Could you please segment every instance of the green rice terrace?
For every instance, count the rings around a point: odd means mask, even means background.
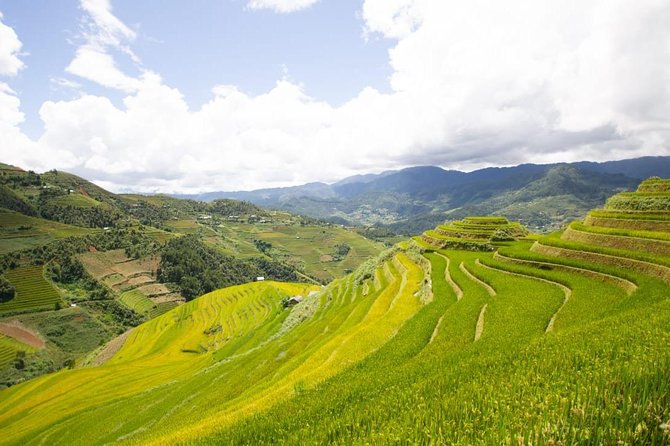
[[[0,443],[16,445],[49,444],[385,444],[522,444],[545,445],[577,444],[670,445],[670,181],[653,178],[642,183],[637,191],[618,194],[597,210],[561,231],[544,236],[532,235],[521,225],[501,217],[473,217],[445,224],[368,259],[352,272],[324,286],[266,280],[216,290],[165,312],[107,344],[88,365],[39,377],[0,391]],[[143,311],[151,311],[150,304],[129,290],[120,300]],[[93,271],[95,261],[111,261],[96,255],[84,255]],[[0,362],[6,349],[17,349],[0,337]],[[119,287],[134,275],[107,278]],[[40,275],[40,271],[19,268],[9,273]]]
[[[62,303],[61,296],[53,285],[45,279],[42,266],[26,266],[6,271],[5,276],[16,289],[16,296],[8,302],[3,302],[0,306],[0,315],[5,312],[28,311],[44,308],[53,309],[57,303]]]

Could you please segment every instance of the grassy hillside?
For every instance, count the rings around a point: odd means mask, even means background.
[[[383,242],[373,241],[351,230],[281,211],[268,211],[249,203],[223,199],[208,203],[162,196],[118,195],[109,192],[84,179],[66,172],[52,171],[41,174],[2,164],[0,171],[0,276],[19,291],[14,298],[0,303],[0,323],[13,321],[18,314],[30,313],[31,328],[48,341],[47,349],[26,352],[26,367],[18,368],[12,361],[0,363],[0,386],[8,385],[82,361],[103,343],[146,320],[157,317],[193,297],[219,287],[251,281],[260,276],[282,280],[299,280],[326,283],[349,272],[384,248]],[[169,266],[186,269],[167,278],[158,277],[159,265],[168,266],[163,259],[174,241],[189,235],[195,236],[195,245],[216,251],[208,267],[193,268],[193,262]],[[72,349],[56,334],[62,329],[73,330],[94,341],[80,343],[89,350]],[[51,317],[52,310],[77,305],[79,324]],[[40,323],[46,321],[54,323],[53,328]]]
[[[659,178],[643,182],[636,192],[617,194],[601,209],[561,231],[545,236],[530,235],[524,227],[503,217],[470,217],[438,227],[362,263],[355,271],[324,286],[266,281],[234,286],[214,291],[170,310],[142,324],[106,348],[104,357],[90,362],[103,365],[59,371],[0,391],[0,444],[18,444],[340,444],[669,444],[670,436],[670,278],[669,183]],[[121,292],[121,301],[147,315],[154,311],[142,290],[149,284],[151,265],[129,259],[118,251],[84,253],[81,257],[91,274]],[[232,222],[240,228],[238,240],[272,257],[292,248],[298,258],[328,254],[328,232],[288,225],[284,233],[268,223]],[[75,340],[105,338],[77,335],[74,326],[53,331],[49,342],[63,342],[73,353],[91,350]],[[206,218],[178,225],[193,230],[190,240],[202,229],[217,232],[222,227]],[[51,325],[74,323],[79,307],[51,314]],[[20,321],[33,328],[39,320],[23,314]],[[347,256],[357,248],[353,244],[332,254]],[[303,239],[314,247],[300,252]]]
[[[56,240],[74,236],[80,236],[96,232],[96,230],[69,225],[43,219],[35,217],[31,217],[20,213],[0,208],[0,255],[24,249],[28,249],[47,244]]]
[[[437,229],[436,236],[489,244],[494,250],[447,249],[425,237],[405,242],[326,287],[268,282],[231,287],[202,296],[136,328],[117,352],[102,366],[55,373],[2,391],[0,401],[0,440],[5,444],[104,444],[112,441],[131,444],[325,444],[329,443],[548,444],[667,444],[670,439],[670,350],[670,278],[666,255],[639,250],[649,241],[665,242],[670,236],[664,228],[634,227],[642,215],[638,210],[618,208],[615,212],[632,226],[611,228],[587,222],[548,237],[527,236],[522,227],[500,218],[472,218]],[[283,309],[287,296],[303,296],[299,304]],[[587,234],[581,241],[572,241],[572,232]],[[508,238],[492,241],[502,228]],[[665,213],[653,210],[653,222]]]

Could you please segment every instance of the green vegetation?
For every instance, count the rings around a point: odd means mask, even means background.
[[[156,308],[156,305],[147,297],[140,292],[136,290],[132,290],[122,293],[119,298],[119,301],[134,311],[139,314],[147,314]]]
[[[163,250],[157,275],[160,281],[178,284],[184,297],[188,300],[221,287],[253,281],[258,277],[265,277],[269,279],[289,281],[296,281],[298,276],[293,268],[264,258],[254,258],[247,260],[242,260],[221,254],[205,245],[194,236],[186,236],[169,241]]]
[[[245,257],[251,257],[263,254],[277,261],[290,265],[306,275],[322,283],[326,283],[353,270],[365,260],[380,253],[385,248],[382,243],[364,237],[366,231],[361,229],[354,231],[321,222],[296,222],[286,221],[288,214],[284,213],[284,218],[279,213],[273,217],[273,223],[225,223],[213,228],[211,234],[205,234],[204,240],[209,242],[224,254]],[[389,235],[388,234],[379,240],[388,240]],[[349,246],[349,250],[345,252],[344,245]],[[283,222],[276,222],[281,217]]]
[[[650,177],[642,182],[638,187],[637,192],[670,192],[670,179],[662,179],[659,177]]]
[[[459,249],[475,251],[491,251],[495,249],[493,243],[509,241],[513,241],[528,234],[528,230],[519,223],[515,222],[509,222],[505,217],[467,217],[461,221],[452,222],[447,225],[438,225],[435,230],[426,231],[422,236],[423,240],[429,245],[440,248]]]
[[[14,298],[16,294],[16,289],[4,276],[0,276],[0,303],[8,301]]]
[[[27,266],[10,270],[5,272],[5,277],[16,290],[16,296],[11,300],[0,303],[0,313],[28,311],[36,309],[53,309],[55,305],[63,303],[60,295],[53,285],[44,278],[44,272],[42,266]]]
[[[73,236],[82,236],[94,232],[94,230],[68,225],[29,216],[15,212],[0,208],[0,255],[19,250],[29,249],[58,240]]]
[[[92,349],[148,319],[157,317],[184,302],[184,296],[191,298],[221,286],[246,282],[262,276],[272,279],[318,281],[325,283],[354,269],[367,258],[380,252],[383,244],[370,241],[354,232],[312,219],[278,211],[267,211],[251,204],[234,200],[216,200],[210,203],[161,196],[115,195],[77,176],[57,171],[38,174],[9,166],[0,167],[0,313],[3,317],[34,312],[36,318],[49,319],[48,313],[56,309],[62,311],[75,304],[86,320],[92,319],[104,328],[102,337],[92,336],[97,341],[85,347]],[[0,366],[0,382],[8,385],[71,365],[84,354],[68,352],[64,344],[50,341],[47,349],[25,353],[25,367],[18,371],[10,363]],[[179,264],[178,255],[162,262],[163,270],[170,273],[171,277],[157,277],[165,244],[186,234],[194,237],[192,265]],[[19,292],[9,279],[23,268],[39,268],[43,275],[34,274],[23,280]],[[25,298],[31,286],[56,292],[60,297],[33,294]],[[169,254],[179,252],[178,241],[164,249]],[[46,338],[43,327],[32,324],[37,333]]]
[[[35,350],[33,347],[22,343],[10,337],[0,334],[0,368],[7,366],[7,365],[18,366],[19,368],[23,366],[22,362],[25,357],[26,352],[31,352]]]

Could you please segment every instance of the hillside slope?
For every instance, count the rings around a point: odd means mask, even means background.
[[[527,236],[522,227],[501,217],[474,217],[437,228],[362,265],[356,272],[321,289],[307,285],[260,282],[212,292],[138,327],[114,356],[103,366],[60,372],[0,391],[0,441],[4,444],[244,444],[411,443],[468,444],[667,444],[670,439],[670,350],[670,266],[666,250],[670,244],[670,181],[650,178],[635,192],[612,196],[605,209],[595,211],[563,232],[543,237]],[[301,303],[282,311],[282,301],[293,295],[303,296]]]
[[[104,343],[200,294],[222,287],[249,282],[259,277],[278,280],[327,283],[350,272],[367,259],[383,251],[386,235],[375,232],[375,240],[349,229],[282,211],[269,211],[247,202],[223,199],[207,203],[158,195],[150,196],[111,193],[78,176],[55,170],[40,174],[0,163],[0,324],[22,323],[44,342],[39,348],[22,347],[19,339],[7,341],[0,364],[0,389],[54,371],[90,361],[92,356]]]

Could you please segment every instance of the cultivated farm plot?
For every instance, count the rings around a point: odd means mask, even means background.
[[[152,284],[147,284],[139,287],[138,290],[145,295],[151,297],[165,295],[170,293],[170,291],[165,284],[159,283],[150,283]]]
[[[72,193],[58,197],[53,200],[54,203],[61,206],[70,206],[78,208],[88,208],[97,207],[102,205],[102,203],[92,198],[82,194],[78,193]]]
[[[18,352],[31,352],[37,349],[21,342],[20,342],[10,337],[0,334],[0,369],[13,362],[17,357]]]
[[[56,240],[72,236],[79,236],[98,232],[98,230],[80,227],[64,224],[29,216],[0,208],[0,254],[2,254],[14,251],[44,245]]]
[[[376,255],[383,250],[383,245],[365,238],[355,232],[336,227],[254,224],[236,224],[228,226],[229,231],[236,237],[243,240],[237,244],[241,246],[248,245],[253,246],[253,241],[257,239],[271,243],[273,248],[279,255],[284,256],[288,259],[298,259],[303,265],[307,274],[325,281],[344,276],[347,270],[353,270],[365,260]],[[340,244],[347,244],[351,249],[341,261],[333,261],[337,248]]]
[[[146,314],[157,307],[147,296],[136,290],[130,290],[122,293],[119,297],[119,301],[136,312],[140,314]]]
[[[38,309],[53,309],[56,303],[62,303],[62,299],[59,293],[53,285],[44,278],[42,266],[25,266],[7,271],[4,275],[16,289],[16,295],[11,301],[0,303],[0,313],[19,311],[26,311]]]
[[[127,258],[123,250],[113,250],[105,252],[89,252],[79,256],[86,269],[91,275],[100,280],[119,294],[119,301],[127,307],[140,314],[150,317],[154,317],[168,311],[183,302],[183,297],[176,293],[171,292],[164,284],[155,282],[153,275],[157,269],[159,260],[157,256],[134,260]]]
[[[123,250],[113,250],[104,252],[90,252],[82,254],[79,257],[88,272],[95,278],[104,282],[109,286],[116,290],[124,288],[130,288],[155,281],[152,277],[158,267],[159,258],[155,256],[134,260],[129,259],[125,254]]]

